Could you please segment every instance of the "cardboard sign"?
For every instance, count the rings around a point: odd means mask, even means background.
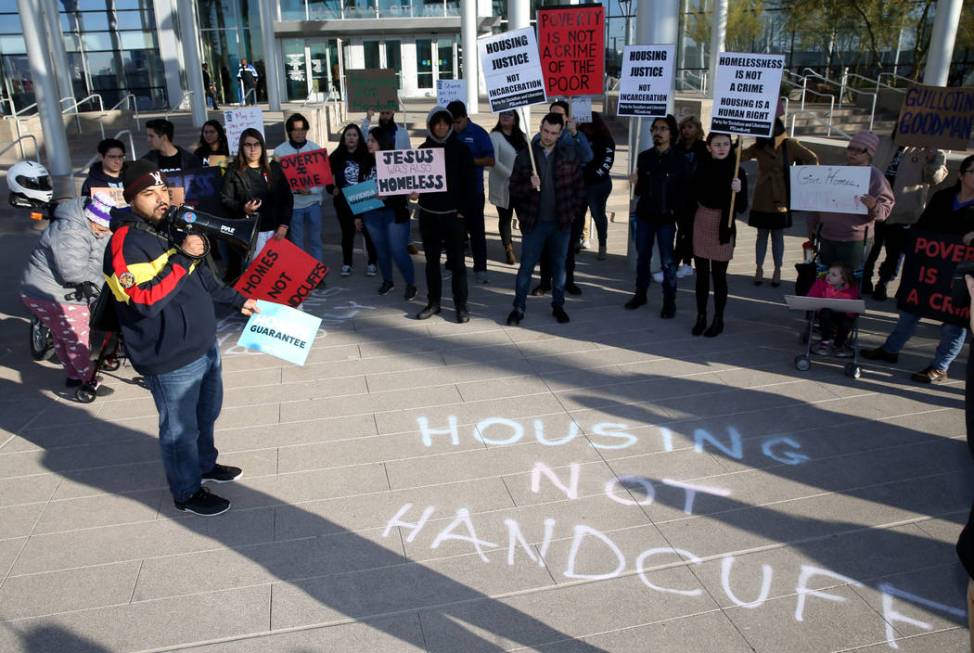
[[[571,111],[571,118],[575,120],[577,124],[592,123],[592,98],[588,97],[576,97],[571,99],[570,103]]]
[[[117,208],[123,208],[129,206],[124,198],[124,189],[111,187],[93,187],[89,189],[91,197],[100,196],[106,203],[110,203]]]
[[[463,79],[457,80],[437,80],[437,105],[445,107],[452,101],[461,101],[466,103],[467,81]]]
[[[952,282],[951,278],[955,268],[959,263],[974,261],[974,247],[963,244],[961,235],[948,234],[913,228],[909,231],[911,240],[905,250],[905,259],[899,288],[896,295],[897,309],[913,314],[965,327],[969,322],[969,307],[959,308],[955,307],[951,298]]]
[[[283,156],[278,159],[279,163],[292,191],[306,190],[316,187],[322,187],[333,183],[333,178],[327,152],[324,148],[304,152],[300,152],[292,155]]]
[[[168,174],[166,178],[172,202],[177,205],[187,204],[203,212],[218,216],[223,216],[223,208],[221,198],[221,192],[223,184],[223,169],[216,167],[209,167],[195,170]]]
[[[533,28],[528,27],[496,35],[478,38],[478,49],[491,110],[494,114],[503,111],[546,102],[547,98],[536,38]]]
[[[244,130],[250,128],[256,129],[264,136],[264,126],[262,110],[256,107],[245,108],[228,110],[224,112],[224,123],[230,152],[231,156],[237,154],[240,137]]]
[[[395,70],[389,69],[370,69],[360,70],[348,69],[346,73],[346,84],[348,107],[349,112],[366,112],[370,109],[377,111],[397,111],[399,107],[398,96],[398,81]]]
[[[974,87],[941,87],[914,85],[906,92],[901,108],[895,132],[895,143],[900,146],[926,146],[945,149],[966,150],[970,143],[974,121]]]
[[[785,59],[784,55],[753,54],[747,53],[721,53],[718,57],[710,130],[721,133],[768,137],[772,134]]]
[[[670,98],[673,93],[673,74],[675,62],[675,46],[671,44],[665,45],[646,45],[628,46],[624,47],[617,113],[618,116],[665,117]]]
[[[378,193],[376,180],[370,178],[370,180],[356,184],[344,187],[342,191],[351,210],[354,215],[359,215],[371,210],[383,208],[386,205],[377,197]]]
[[[376,153],[376,180],[379,196],[386,196],[428,192],[442,192],[447,190],[445,166],[445,152],[443,148],[426,148],[415,150],[384,150]]]
[[[867,215],[869,210],[858,198],[869,193],[871,166],[844,166],[811,165],[807,166],[790,166],[791,209],[794,210]]]
[[[235,289],[248,298],[263,299],[296,307],[300,305],[328,274],[328,268],[288,240],[270,239],[259,253],[255,255],[251,263],[234,285]]]
[[[306,361],[320,327],[322,319],[290,307],[266,301],[258,301],[257,305],[260,312],[252,314],[236,344],[249,349],[259,351],[303,367]]]
[[[537,15],[538,42],[547,94],[567,96],[596,95],[603,93],[605,16],[603,4],[589,4],[538,8]]]

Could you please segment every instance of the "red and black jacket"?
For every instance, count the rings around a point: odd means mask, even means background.
[[[205,261],[193,261],[170,244],[166,236],[128,210],[113,211],[112,238],[106,250],[103,269],[107,284],[116,299],[115,306],[126,350],[135,369],[143,375],[155,375],[173,371],[203,356],[215,344],[216,328],[214,301],[242,307],[246,299],[234,290],[217,281]]]

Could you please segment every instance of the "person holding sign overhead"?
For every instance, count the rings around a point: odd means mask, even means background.
[[[314,186],[306,189],[292,191],[294,206],[290,223],[290,235],[292,242],[319,261],[323,261],[321,206],[324,186]],[[288,140],[275,148],[275,158],[321,149],[319,145],[307,139],[309,124],[306,118],[299,112],[290,116],[284,124]]]
[[[469,179],[475,173],[472,153],[453,133],[453,115],[443,107],[434,106],[427,118],[428,136],[419,149],[440,148],[445,150],[446,190],[434,192],[414,193],[412,197],[418,197],[420,229],[426,261],[426,277],[428,289],[428,303],[415,317],[419,320],[425,320],[441,312],[442,278],[440,268],[441,252],[446,245],[448,258],[452,263],[452,291],[458,324],[469,322],[467,303],[468,293],[464,255],[464,243],[465,233],[464,218],[470,202]]]
[[[818,255],[822,264],[829,265],[835,262],[842,262],[856,270],[862,269],[864,261],[864,239],[867,252],[873,235],[873,223],[885,221],[893,208],[895,201],[892,191],[883,173],[870,164],[879,144],[879,137],[866,130],[855,135],[847,146],[846,153],[847,161],[850,166],[870,166],[869,193],[858,198],[868,211],[866,215],[845,213],[817,212],[811,213],[806,224],[810,240],[814,238],[821,224]]]
[[[531,140],[537,171],[532,164],[531,153],[526,149],[518,154],[510,184],[510,199],[517,212],[522,233],[521,261],[516,280],[514,306],[506,321],[507,325],[518,325],[524,319],[527,295],[535,265],[542,256],[549,255],[552,274],[552,314],[560,324],[571,321],[564,309],[565,293],[565,261],[570,244],[573,222],[586,203],[582,167],[575,148],[560,139],[564,124],[564,117],[560,114],[552,112],[543,117],[539,134]]]

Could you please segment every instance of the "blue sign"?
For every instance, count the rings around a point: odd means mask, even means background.
[[[238,345],[270,355],[300,366],[304,365],[322,322],[320,318],[281,304],[258,300],[257,305],[260,311],[250,317],[238,341]]]
[[[372,179],[367,181],[345,187],[342,190],[353,214],[358,215],[371,210],[384,208],[384,203],[377,197],[377,189],[376,180]]]

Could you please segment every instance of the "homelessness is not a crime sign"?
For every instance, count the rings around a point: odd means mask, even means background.
[[[445,150],[441,148],[425,148],[413,150],[383,150],[376,153],[376,182],[379,196],[387,196],[429,192],[442,192],[447,190],[445,163]]]
[[[483,70],[486,89],[492,112],[498,112],[546,102],[547,98],[536,37],[533,28],[524,28],[496,35],[478,38],[478,48]]]
[[[895,144],[902,146],[914,146],[961,150],[967,149],[971,139],[974,122],[974,87],[940,87],[916,85],[907,90],[901,108],[895,132]]]
[[[898,309],[905,312],[965,327],[969,319],[969,307],[959,308],[954,305],[951,297],[952,277],[957,264],[974,261],[974,247],[964,245],[960,234],[951,234],[913,228],[910,232],[912,239],[905,250],[905,259],[899,288],[896,295]]]
[[[673,88],[673,74],[675,59],[675,45],[648,45],[626,46],[623,53],[623,61],[620,82],[617,116],[664,117],[667,113],[667,107]]]
[[[597,95],[603,93],[604,61],[604,8],[602,4],[590,4],[539,8],[537,12],[538,42],[547,94],[564,96]]]
[[[279,163],[292,191],[305,190],[332,184],[333,178],[327,152],[324,148],[279,157]]]
[[[773,128],[785,59],[783,55],[775,55],[744,53],[721,53],[718,57],[710,131],[721,133],[771,137]]]
[[[286,239],[279,240],[272,238],[254,258],[252,262],[234,285],[235,289],[247,298],[262,299],[294,307],[299,306],[324,279],[329,269],[323,264]]]

